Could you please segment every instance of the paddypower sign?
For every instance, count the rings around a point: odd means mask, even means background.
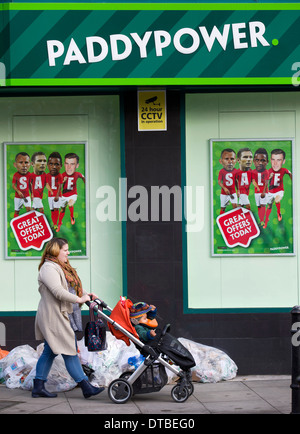
[[[265,26],[262,22],[256,21],[248,23],[241,23],[225,24],[221,30],[214,26],[210,34],[205,26],[199,26],[198,31],[188,27],[181,28],[173,35],[169,32],[165,30],[146,31],[142,36],[135,32],[128,34],[117,34],[109,35],[108,41],[99,36],[90,36],[86,37],[86,44],[83,50],[86,55],[85,57],[73,37],[66,45],[62,41],[56,40],[47,41],[47,47],[49,66],[56,66],[56,59],[63,57],[63,66],[70,65],[72,61],[81,64],[102,62],[108,56],[114,61],[124,60],[133,54],[136,47],[139,59],[147,58],[150,53],[149,47],[154,45],[154,55],[156,58],[163,57],[163,53],[171,44],[177,53],[188,55],[193,54],[200,49],[200,37],[207,50],[210,53],[215,43],[225,51],[231,43],[233,50],[251,47],[258,47],[258,43],[265,47],[270,45],[264,36],[265,30]],[[189,36],[190,44],[184,44],[184,40]],[[247,42],[246,37],[249,33],[250,43]],[[231,37],[229,41],[229,34]]]
[[[75,85],[156,85],[181,84],[185,85],[218,84],[292,84],[292,76],[298,73],[292,65],[300,64],[300,5],[287,3],[261,4],[140,4],[48,3],[7,3],[2,8],[1,54],[0,61],[6,67],[6,86]]]

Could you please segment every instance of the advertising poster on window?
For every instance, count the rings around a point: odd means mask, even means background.
[[[294,223],[293,210],[294,206],[293,191],[293,139],[265,139],[249,140],[211,139],[210,143],[211,161],[211,202],[212,224],[212,256],[255,255],[295,255],[294,236]]]
[[[60,237],[68,240],[70,256],[77,258],[87,258],[87,200],[86,177],[86,159],[87,147],[85,142],[41,142],[37,143],[19,142],[17,143],[4,143],[5,208],[6,228],[6,259],[19,259],[41,257],[45,243],[54,237]]]

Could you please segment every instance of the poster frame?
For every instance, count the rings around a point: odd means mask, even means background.
[[[269,137],[267,138],[221,138],[209,139],[210,153],[210,200],[211,236],[211,256],[220,258],[221,257],[225,258],[236,257],[263,257],[286,256],[296,256],[296,232],[295,209],[295,184],[296,186],[295,177],[295,137]],[[214,244],[214,235],[217,228],[217,223],[214,222],[215,219],[214,214],[214,190],[213,185],[214,177],[213,162],[214,164],[213,153],[213,144],[217,142],[279,142],[282,141],[291,141],[291,152],[292,156],[291,160],[292,178],[291,182],[292,196],[292,212],[293,226],[292,230],[293,242],[293,251],[288,253],[282,253],[282,250],[277,253],[233,253],[229,254],[219,253],[215,253]],[[269,165],[270,163],[270,155],[269,157]]]
[[[28,256],[10,256],[8,253],[8,232],[10,225],[7,216],[7,205],[8,201],[7,192],[8,185],[7,180],[7,150],[8,146],[22,146],[20,145],[29,146],[34,146],[38,145],[43,146],[47,146],[82,145],[84,146],[84,156],[85,162],[84,166],[85,188],[85,204],[86,202],[85,211],[85,248],[86,254],[82,255],[69,255],[73,259],[89,259],[89,209],[88,204],[89,204],[88,173],[88,140],[72,141],[37,141],[35,140],[31,141],[26,140],[17,142],[9,141],[3,142],[3,157],[4,162],[3,166],[4,186],[4,197],[5,203],[3,208],[4,210],[4,230],[5,234],[4,239],[5,240],[4,247],[5,250],[4,255],[4,260],[37,260],[42,256],[43,250],[39,251],[40,255]],[[64,170],[64,163],[62,160],[62,169],[61,174]],[[63,154],[62,159],[63,161]]]

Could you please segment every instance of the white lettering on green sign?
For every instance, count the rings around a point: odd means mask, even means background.
[[[232,39],[233,49],[245,49],[249,47],[257,47],[258,43],[265,47],[270,45],[264,37],[265,30],[265,26],[260,20],[247,23],[243,23],[225,24],[221,32],[215,25],[209,35],[205,26],[199,26],[197,31],[191,28],[183,28],[177,31],[173,36],[165,30],[147,31],[142,37],[136,33],[130,33],[130,37],[123,34],[116,34],[110,35],[108,43],[104,38],[97,36],[90,36],[86,37],[86,57],[85,57],[72,37],[67,47],[60,40],[48,40],[47,45],[49,66],[56,66],[56,59],[63,58],[63,65],[70,65],[71,62],[77,62],[81,64],[101,62],[110,54],[113,61],[123,60],[129,57],[132,52],[134,42],[139,47],[140,58],[147,58],[148,54],[147,47],[150,40],[153,39],[155,48],[155,53],[157,57],[163,56],[163,50],[167,48],[172,42],[176,51],[186,55],[191,54],[198,50],[203,42],[209,52],[211,51],[215,43],[218,43],[225,52],[228,47],[229,41],[231,41],[230,35],[232,34]],[[189,36],[190,45],[182,45],[182,38],[185,38]]]

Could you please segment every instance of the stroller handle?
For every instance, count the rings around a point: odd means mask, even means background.
[[[94,306],[94,310],[97,312],[99,307],[106,308],[111,311],[111,310],[105,302],[99,299],[95,299],[94,302],[98,304]],[[90,307],[91,301],[87,301],[87,302],[84,303],[89,307]]]

